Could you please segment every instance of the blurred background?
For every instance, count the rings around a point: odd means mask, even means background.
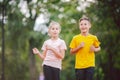
[[[37,47],[40,51],[44,40],[48,39],[48,37],[47,32],[49,23],[53,20],[59,22],[62,28],[62,30],[60,34],[60,37],[65,40],[66,43],[68,48],[66,52],[66,54],[62,64],[63,68],[61,72],[61,80],[75,80],[74,65],[74,60],[75,56],[71,55],[70,54],[69,44],[73,36],[80,33],[78,26],[78,22],[80,18],[84,15],[88,16],[91,19],[92,27],[90,31],[93,34],[97,36],[101,43],[101,51],[96,54],[96,64],[94,80],[118,80],[120,76],[120,0],[0,0],[0,80],[40,80],[39,78],[42,73],[42,61],[39,57],[32,54],[32,48]]]

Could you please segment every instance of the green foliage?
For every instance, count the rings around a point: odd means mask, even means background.
[[[67,49],[65,57],[63,61],[63,69],[61,73],[61,80],[74,80],[75,78],[74,65],[75,56],[70,54],[69,44],[73,36],[80,33],[78,25],[78,21],[80,17],[84,14],[91,18],[92,27],[90,31],[91,33],[97,35],[101,43],[101,51],[97,54],[96,55],[96,63],[95,76],[95,80],[117,80],[118,77],[117,77],[120,72],[120,58],[119,60],[120,52],[120,34],[120,27],[119,29],[120,23],[119,24],[120,14],[119,0],[99,0],[94,3],[90,2],[90,7],[87,7],[85,11],[81,11],[77,10],[77,7],[81,5],[79,4],[83,2],[78,0],[73,0],[66,2],[62,0],[37,0],[37,2],[32,2],[32,0],[27,0],[27,4],[29,12],[30,17],[26,17],[20,10],[19,4],[20,0],[13,1],[13,2],[8,0],[4,2],[5,6],[5,11],[6,9],[5,15],[7,18],[7,22],[4,27],[5,29],[5,74],[6,80],[29,80],[31,79],[30,72],[31,68],[29,67],[33,67],[35,69],[36,75],[34,74],[37,80],[39,74],[42,70],[42,66],[41,65],[42,61],[37,57],[36,56],[34,61],[34,56],[30,53],[32,53],[31,48],[36,47],[40,49],[42,45],[44,40],[48,38],[47,34],[43,35],[41,32],[37,32],[33,31],[33,29],[35,21],[39,14],[45,14],[50,15],[48,23],[45,24],[48,25],[51,20],[53,20],[57,21],[61,24],[62,30],[60,34],[60,37],[65,40],[68,49]],[[0,45],[0,60],[1,58],[1,46],[1,42]],[[32,13],[34,9],[36,13],[34,16]],[[33,63],[34,67],[29,64]],[[0,34],[1,32],[1,27],[0,29]],[[0,70],[1,72],[1,68],[0,66]],[[0,13],[1,15],[1,10]],[[1,39],[1,34],[0,37]]]
[[[102,69],[101,77],[102,79],[99,80],[117,80],[118,77],[115,75],[113,74],[119,74],[120,72],[119,62],[120,59],[118,59],[119,55],[120,54],[118,49],[120,48],[118,45],[120,45],[120,37],[119,39],[120,35],[119,36],[120,32],[120,28],[118,28],[119,24],[118,21],[119,23],[119,16],[120,16],[119,12],[116,12],[116,9],[117,11],[119,7],[117,6],[120,4],[116,2],[119,0],[104,0],[106,1],[102,0],[98,0],[98,5],[92,5],[91,4],[92,8],[88,8],[87,10],[88,12],[86,13],[90,13],[89,16],[91,16],[93,24],[92,22],[92,29],[91,31],[96,34],[99,38],[101,42],[101,49],[102,47],[101,53],[101,57],[100,61],[101,60],[100,64],[101,68],[100,69]],[[99,71],[99,67],[98,66],[98,70],[96,69],[98,71]],[[102,74],[104,74],[103,78],[102,76]],[[94,13],[92,12],[93,10],[94,12]],[[98,60],[97,63],[99,63]],[[117,16],[118,16],[118,17],[114,17]],[[116,66],[117,63],[117,68]],[[112,77],[109,77],[110,76]]]

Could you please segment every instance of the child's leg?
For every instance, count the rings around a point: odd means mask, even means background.
[[[52,70],[50,66],[44,65],[43,67],[44,77],[45,75],[45,80],[53,80],[52,77],[53,79],[52,75],[52,73],[53,75]]]
[[[85,80],[85,70],[83,69],[77,69],[75,70],[76,80]]]
[[[86,80],[93,80],[94,74],[94,67],[89,67],[91,68],[87,68],[86,71]]]
[[[60,69],[56,68],[52,68],[53,74],[53,80],[60,80]]]

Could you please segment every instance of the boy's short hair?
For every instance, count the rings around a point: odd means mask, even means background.
[[[82,16],[79,20],[80,23],[82,20],[86,20],[90,22],[91,22],[89,18],[88,17],[84,15],[85,16]]]

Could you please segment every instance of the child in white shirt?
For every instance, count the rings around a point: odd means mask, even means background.
[[[60,80],[60,72],[61,68],[62,60],[63,59],[65,55],[65,51],[67,48],[64,40],[63,40],[59,38],[59,34],[61,30],[60,24],[56,22],[51,22],[49,26],[49,30],[48,31],[50,38],[51,39],[46,40],[43,45],[41,49],[43,50],[43,51],[42,55],[37,48],[33,48],[33,53],[38,55],[42,60],[43,58],[43,65],[42,63],[43,67],[43,70],[45,78],[45,80]]]

